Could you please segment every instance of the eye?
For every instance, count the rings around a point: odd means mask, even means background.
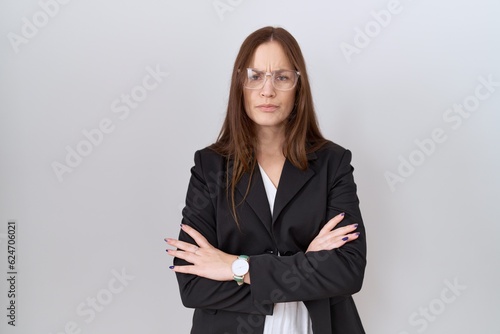
[[[276,81],[284,82],[289,81],[291,80],[291,76],[286,72],[279,72],[275,74],[275,77]]]
[[[264,74],[261,72],[253,71],[248,73],[248,79],[251,81],[256,81],[263,80]]]

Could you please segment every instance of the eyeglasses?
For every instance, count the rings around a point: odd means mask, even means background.
[[[247,68],[247,76],[244,85],[245,88],[252,89],[262,89],[267,81],[267,77],[270,76],[272,84],[274,88],[281,91],[285,91],[293,89],[296,85],[300,76],[300,72],[292,70],[278,70],[271,72],[260,71],[256,69]]]

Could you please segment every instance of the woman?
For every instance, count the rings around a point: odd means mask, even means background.
[[[283,28],[264,27],[249,35],[243,43],[234,64],[226,118],[216,143],[195,153],[195,161],[188,189],[179,239],[166,238],[167,243],[178,250],[166,250],[175,259],[172,268],[176,273],[183,303],[186,307],[195,308],[191,333],[210,334],[260,333],[313,334],[331,333],[346,334],[364,332],[351,295],[361,290],[366,262],[366,246],[364,229],[350,163],[351,155],[349,151],[323,138],[318,128],[304,60],[296,40]]]

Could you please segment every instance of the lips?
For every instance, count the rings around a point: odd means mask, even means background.
[[[264,112],[272,112],[278,109],[278,107],[277,105],[269,104],[262,104],[257,106],[258,109]]]

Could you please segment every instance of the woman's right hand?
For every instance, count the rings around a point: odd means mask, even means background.
[[[354,224],[335,229],[334,229],[337,224],[343,220],[345,214],[341,213],[333,218],[325,224],[325,226],[321,229],[319,233],[312,241],[309,245],[305,253],[312,251],[330,250],[332,249],[339,248],[346,243],[357,239],[360,233],[358,232],[354,232],[357,228],[358,224]]]

